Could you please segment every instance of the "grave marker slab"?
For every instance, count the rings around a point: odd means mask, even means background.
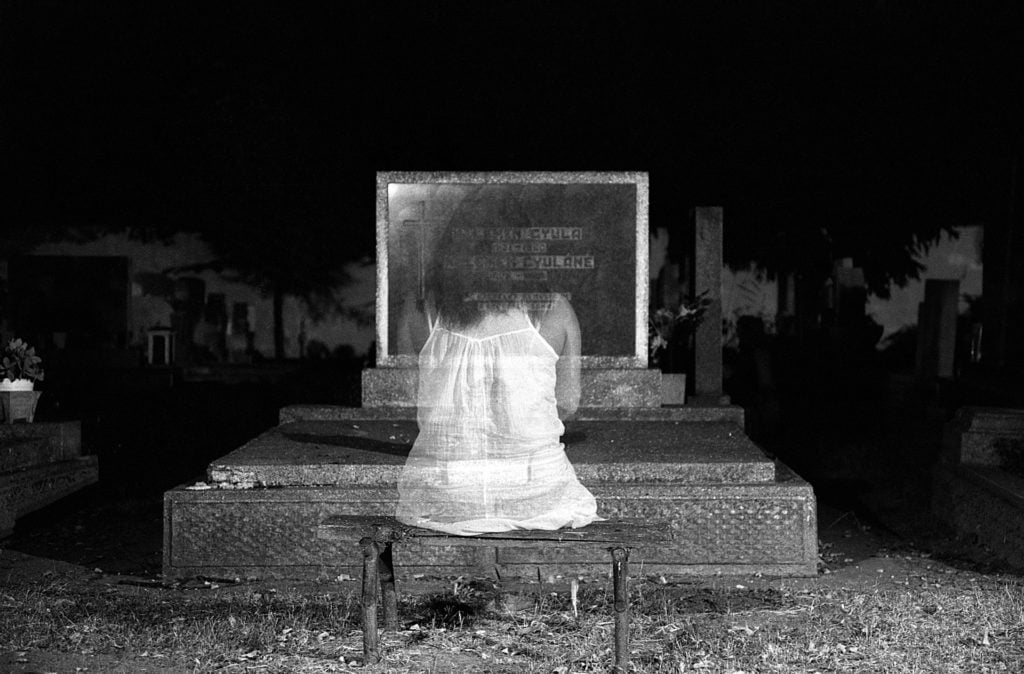
[[[364,371],[363,406],[414,406],[417,354],[402,348],[398,325],[404,308],[425,299],[425,280],[433,261],[455,266],[470,276],[502,283],[502,293],[482,292],[475,299],[481,303],[519,300],[528,305],[543,304],[556,292],[568,297],[579,319],[582,341],[583,405],[597,407],[640,407],[660,405],[659,373],[647,370],[648,263],[648,177],[644,172],[551,172],[441,173],[385,172],[377,176],[377,241],[378,255],[377,320],[378,355],[375,369]],[[474,254],[450,255],[442,243],[445,239],[473,244]]]

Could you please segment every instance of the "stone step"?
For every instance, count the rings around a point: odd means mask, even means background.
[[[0,444],[0,474],[30,467],[42,465],[62,460],[64,458],[60,447],[54,447],[46,437],[23,437],[7,439]]]
[[[0,536],[10,535],[16,518],[50,504],[84,487],[98,482],[98,464],[96,456],[84,456],[67,460],[5,473],[0,476]]]
[[[604,483],[659,482],[695,484],[712,483],[773,483],[776,467],[734,424],[718,422],[645,421],[641,426],[634,421],[576,421],[568,423],[563,438],[568,456],[580,480],[589,487]],[[210,465],[207,478],[212,484],[252,487],[395,485],[417,433],[416,422],[406,420],[359,419],[347,421],[296,421],[275,427]]]
[[[738,406],[707,406],[685,405],[651,407],[617,408],[581,407],[574,416],[576,421],[650,421],[713,422],[730,423],[742,428],[744,424],[744,409]],[[317,404],[302,404],[283,407],[279,412],[279,420],[281,424],[299,421],[405,420],[415,420],[417,408],[406,406],[351,407]]]
[[[165,493],[164,574],[173,579],[200,575],[234,578],[332,579],[343,573],[357,578],[360,561],[359,547],[316,538],[317,525],[331,515],[363,515],[393,512],[397,496],[393,486],[364,486],[251,488],[179,488]],[[669,520],[676,537],[673,543],[635,550],[631,557],[634,573],[685,575],[752,573],[789,576],[807,576],[816,574],[817,554],[816,506],[811,485],[782,469],[779,478],[768,483],[692,484],[658,482],[605,483],[592,486],[602,516]],[[539,548],[510,551],[432,548],[411,543],[395,549],[398,576],[408,579],[415,574],[442,575],[480,574],[499,577],[533,579],[538,574],[607,574],[608,561],[602,551],[573,550],[554,553]]]
[[[73,459],[81,455],[81,436],[80,423],[76,421],[44,422],[8,424],[0,424],[0,473],[32,466]]]
[[[970,549],[985,563],[996,561],[1018,571],[1024,571],[1024,478],[995,466],[975,465],[963,465],[954,467],[942,467],[935,473],[933,485],[932,512],[962,540],[971,542]]]
[[[1024,409],[966,407],[958,410],[955,419],[946,427],[945,448],[947,457],[953,465],[958,463],[995,466],[1007,465],[1021,461],[1024,456]]]
[[[643,368],[601,367],[583,367],[580,372],[580,405],[587,407],[611,409],[616,408],[658,408],[661,403],[661,371]],[[417,394],[418,368],[414,359],[405,366],[367,368],[362,371],[361,386],[363,408],[403,406],[415,409]]]

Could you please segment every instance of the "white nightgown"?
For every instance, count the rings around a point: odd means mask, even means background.
[[[595,497],[579,482],[559,440],[565,429],[557,414],[555,394],[557,354],[523,310],[515,310],[497,317],[489,317],[465,331],[454,331],[435,323],[419,356],[418,435],[399,481],[398,520],[404,523],[460,535],[526,529],[553,529],[584,526],[597,519]]]

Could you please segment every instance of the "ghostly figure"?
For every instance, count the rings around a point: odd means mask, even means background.
[[[399,502],[395,516],[404,523],[462,535],[513,530],[580,527],[598,519],[595,498],[578,480],[560,441],[564,420],[575,414],[580,398],[579,372],[580,338],[578,322],[570,302],[559,292],[540,286],[512,293],[502,266],[486,262],[494,234],[523,226],[524,215],[507,192],[489,193],[485,190],[464,202],[455,213],[427,275],[425,300],[406,302],[399,337],[399,352],[419,352],[418,422],[420,431],[399,481]]]

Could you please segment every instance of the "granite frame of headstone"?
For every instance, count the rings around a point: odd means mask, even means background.
[[[511,194],[526,226],[498,228],[508,238],[493,241],[493,255],[482,261],[508,278],[511,292],[530,291],[529,281],[540,279],[569,297],[580,321],[582,341],[580,406],[586,408],[640,408],[661,406],[660,371],[647,369],[649,267],[648,176],[645,172],[382,172],[377,174],[377,277],[376,318],[377,354],[375,367],[363,371],[362,407],[415,408],[417,355],[397,352],[397,316],[409,296],[423,298],[423,278],[428,261],[435,253],[434,244],[462,201],[489,188]],[[481,235],[494,236],[494,228]]]

